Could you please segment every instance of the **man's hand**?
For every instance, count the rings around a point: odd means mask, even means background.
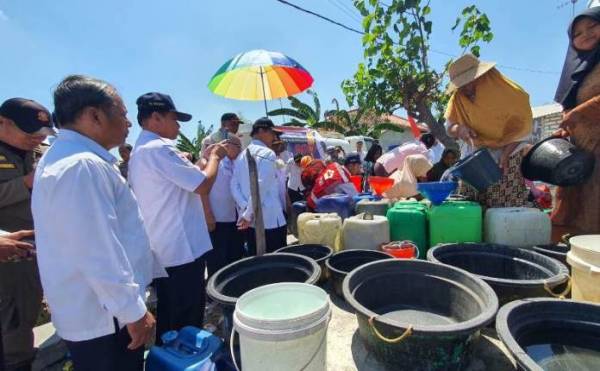
[[[216,228],[216,221],[214,217],[215,216],[207,216],[206,221],[206,222],[208,229],[209,232],[213,232]]]
[[[127,324],[127,329],[130,336],[132,340],[128,346],[128,349],[133,350],[138,348],[150,342],[154,333],[156,322],[153,316],[150,312],[146,312],[142,318],[135,322]]]
[[[237,224],[238,230],[247,230],[251,225],[251,221],[249,221],[241,217]]]
[[[580,114],[575,110],[573,110],[563,113],[563,119],[559,127],[562,129],[565,129],[568,133],[572,133],[574,128],[577,124],[577,122],[581,120]]]
[[[35,173],[35,169],[28,174],[23,177],[23,181],[25,186],[29,189],[31,189],[33,188],[33,184]]]
[[[30,243],[19,241],[22,239],[28,237],[33,237],[35,231],[31,230],[24,230],[18,232],[6,234],[0,237],[0,262],[4,262],[16,258],[22,258],[26,257],[34,250],[34,246]]]
[[[215,156],[220,160],[224,158],[227,154],[227,149],[224,144],[225,140],[217,144],[213,145],[210,152],[211,156]]]

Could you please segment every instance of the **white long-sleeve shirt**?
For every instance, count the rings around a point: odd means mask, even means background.
[[[248,148],[256,161],[258,173],[258,179],[262,210],[265,229],[273,229],[286,225],[284,213],[286,202],[285,190],[282,186],[281,175],[275,163],[277,159],[275,153],[259,140],[252,140]],[[231,186],[232,193],[237,205],[240,217],[253,222],[254,219],[250,189],[249,171],[246,156],[246,152],[244,149],[235,161]]]
[[[118,320],[121,327],[140,319],[146,312],[143,296],[146,287],[155,276],[164,275],[164,270],[158,267],[145,232],[141,213],[132,192],[116,166],[117,160],[108,151],[92,140],[74,131],[62,129],[57,139],[40,161],[36,171],[32,199],[32,209],[34,217],[38,262],[43,288],[51,310],[53,323],[62,338],[72,341],[83,341],[115,333],[114,318]]]
[[[188,160],[179,155],[171,141],[149,131],[143,130],[135,144],[129,163],[129,171],[128,180],[138,200],[152,248],[156,252],[160,262],[165,267],[172,267],[192,262],[212,249],[212,246],[205,218],[201,196],[193,192],[206,178],[204,173]]]

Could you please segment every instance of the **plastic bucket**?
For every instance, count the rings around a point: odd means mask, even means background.
[[[570,246],[563,243],[557,243],[559,244],[554,244],[536,245],[532,247],[533,250],[546,256],[559,260],[562,264],[567,264],[567,259],[566,261],[567,254],[570,250]]]
[[[359,333],[367,348],[381,361],[391,366],[389,370],[465,370],[468,359],[469,346],[478,336],[479,330],[492,321],[498,309],[498,301],[493,289],[482,280],[467,272],[447,265],[418,260],[405,260],[394,259],[372,262],[354,270],[344,279],[343,292],[346,300],[356,312],[359,326]]]
[[[297,244],[295,245],[290,245],[279,249],[274,252],[277,253],[289,253],[301,255],[305,256],[314,260],[320,266],[321,270],[321,275],[319,281],[320,284],[326,280],[326,272],[325,261],[333,254],[333,250],[331,247],[320,244]]]
[[[386,253],[389,254],[398,259],[419,259],[419,251],[417,245],[410,241],[401,241],[399,242],[389,242],[391,243],[381,245],[381,250]]]
[[[476,151],[467,157],[461,160],[452,167],[450,171],[452,174],[460,178],[481,192],[482,192],[500,180],[502,176],[502,171],[487,149],[483,148]]]
[[[586,180],[592,173],[594,168],[595,162],[593,155],[577,148],[566,139],[560,138],[550,137],[536,144],[523,159],[521,166],[521,170],[524,177],[530,180],[538,180],[551,184],[561,186],[568,186],[580,184]]]
[[[326,292],[315,286],[299,283],[278,283],[257,288],[246,293],[237,302],[234,314],[234,330],[239,333],[240,340],[241,364],[244,371],[270,371],[295,370],[326,371],[327,328],[331,315],[330,301]]]
[[[428,261],[446,264],[463,269],[481,278],[493,288],[497,295],[501,305],[514,300],[535,297],[565,296],[568,292],[569,274],[567,267],[555,259],[550,258],[536,252],[520,248],[501,245],[468,243],[439,245],[430,249],[427,254]]]
[[[600,306],[595,304],[564,300],[541,298],[534,298],[511,302],[500,309],[497,316],[496,327],[499,337],[510,353],[516,359],[519,370],[533,371],[554,370],[598,370],[600,363]]]
[[[572,298],[575,300],[587,301],[600,303],[600,235],[579,235],[581,236],[572,237],[569,241],[571,249],[567,255],[567,261],[570,265],[572,269]]]
[[[345,278],[351,271],[363,265],[374,261],[386,259],[393,259],[393,256],[383,252],[375,250],[346,250],[336,253],[326,261],[327,270],[335,292],[338,296],[343,297],[342,285]]]

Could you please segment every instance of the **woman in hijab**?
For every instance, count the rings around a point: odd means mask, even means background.
[[[427,173],[427,180],[430,182],[435,182],[440,181],[445,172],[457,162],[459,158],[459,152],[453,149],[445,148],[443,152],[440,160],[436,163],[433,166]]]
[[[451,95],[445,115],[448,122],[448,134],[465,142],[470,152],[480,148],[487,148],[503,170],[503,175],[500,181],[481,193],[462,181],[458,192],[477,201],[485,207],[514,207],[523,206],[528,203],[528,190],[520,170],[522,159],[530,147],[527,143],[527,138],[531,134],[533,125],[529,96],[520,86],[500,73],[495,67],[495,63],[479,61],[474,55],[466,54],[454,62],[449,68],[450,81],[449,90]]]
[[[579,234],[593,234],[600,233],[600,63],[600,7],[593,7],[575,17],[568,30],[570,42],[555,100],[563,106],[564,112],[560,130],[555,134],[564,137],[570,137],[577,147],[594,154],[596,162],[592,175],[582,184],[566,188],[559,187],[556,193],[556,204],[552,216],[555,240],[564,233]]]
[[[363,167],[364,174],[370,175],[374,175],[374,165],[379,157],[381,157],[383,153],[382,147],[378,144],[374,143],[369,150],[364,158]]]
[[[394,172],[390,177],[390,178],[394,179],[394,185],[383,195],[387,198],[392,200],[397,199],[413,197],[418,195],[417,184],[420,181],[427,181],[427,173],[432,167],[432,165],[424,155],[409,155],[404,160],[403,168]]]

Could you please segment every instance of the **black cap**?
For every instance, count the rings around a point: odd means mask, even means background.
[[[48,135],[54,132],[52,128],[53,124],[52,120],[52,116],[46,108],[40,104],[32,100],[21,98],[12,98],[5,101],[0,107],[0,115],[14,121],[17,127],[24,132],[31,134],[39,131],[44,128],[48,128],[52,132],[47,132]]]
[[[221,116],[221,122],[228,121],[236,121],[240,123],[242,122],[239,118],[237,114],[233,113],[226,113]]]
[[[293,158],[295,162],[300,162],[303,156],[301,153],[296,153]]]
[[[192,117],[190,114],[184,113],[177,111],[174,104],[172,99],[169,95],[156,92],[151,92],[143,95],[138,98],[136,102],[139,112],[149,113],[154,112],[172,112],[176,113],[178,121],[185,122],[190,121]]]
[[[347,155],[344,162],[344,165],[357,164],[361,164],[361,161],[360,156],[358,153],[354,152]]]
[[[266,116],[255,121],[252,127],[251,136],[252,136],[257,133],[259,129],[270,129],[274,131],[281,131],[274,126],[274,123],[268,118]]]

